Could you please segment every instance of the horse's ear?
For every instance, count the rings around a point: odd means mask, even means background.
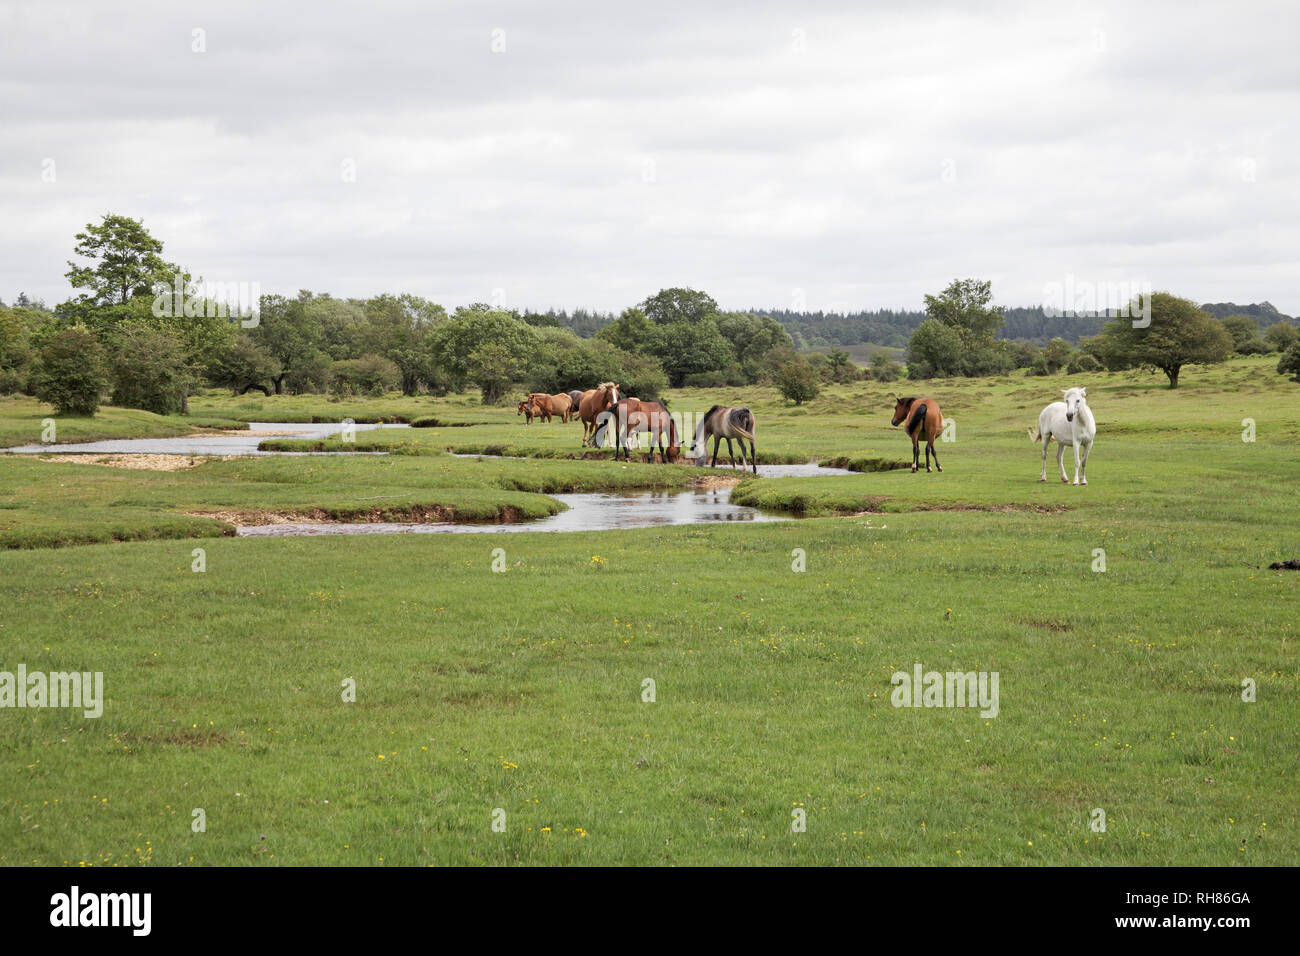
[[[1086,397],[1086,387],[1080,389],[1080,394]]]

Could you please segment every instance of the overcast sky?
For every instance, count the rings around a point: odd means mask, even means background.
[[[999,305],[1039,304],[1049,283],[1138,281],[1200,301],[1271,301],[1285,313],[1300,314],[1300,3],[1216,3],[880,4],[856,2],[562,2],[460,3],[76,2],[0,3],[0,297],[10,303],[21,289],[52,304],[70,297],[65,275],[76,232],[108,212],[141,218],[171,259],[209,280],[259,282],[264,292],[326,291],[341,297],[410,291],[448,306],[499,297],[510,307],[621,309],[668,285],[706,289],[726,308],[915,308],[954,277],[990,278]]]

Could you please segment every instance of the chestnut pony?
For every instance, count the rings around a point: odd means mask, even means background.
[[[583,446],[595,445],[597,436],[609,418],[608,409],[619,401],[619,387],[616,383],[606,382],[583,393],[579,405],[579,415],[584,425]]]
[[[655,401],[642,401],[636,398],[625,398],[619,400],[610,410],[615,417],[616,461],[625,449],[629,461],[631,457],[629,439],[636,433],[644,431],[650,434],[650,461],[653,462],[654,450],[657,445],[662,463],[675,463],[680,455],[680,442],[676,424],[663,404]],[[667,452],[664,446],[665,433],[667,437]]]
[[[919,448],[922,440],[926,441],[926,472],[930,472],[930,456],[934,456],[935,467],[942,473],[934,443],[935,437],[941,433],[944,423],[938,402],[931,398],[906,397],[897,399],[891,425],[897,426],[906,420],[905,429],[913,444],[913,457],[912,472],[917,473],[919,466]]]
[[[572,402],[567,393],[548,395],[544,393],[532,393],[529,398],[534,416],[541,417],[545,422],[549,423],[554,415],[560,417],[562,422],[567,423],[573,410]]]

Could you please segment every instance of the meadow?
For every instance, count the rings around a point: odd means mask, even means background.
[[[578,459],[580,425],[524,424],[511,407],[482,407],[475,396],[330,402],[320,397],[195,396],[191,414],[206,422],[432,417],[433,426],[357,435],[351,449],[391,450],[389,457],[235,459],[164,473],[0,456],[0,670],[103,671],[107,698],[101,719],[59,709],[0,711],[0,865],[853,864],[880,865],[1293,865],[1300,856],[1295,793],[1300,761],[1299,574],[1266,565],[1300,555],[1298,390],[1264,359],[1239,359],[1219,368],[1187,370],[1177,391],[1142,373],[833,386],[806,406],[787,406],[768,388],[668,392],[673,410],[702,412],[716,401],[755,409],[760,461],[910,461],[910,444],[889,422],[892,392],[924,390],[955,423],[955,440],[938,445],[944,473],[867,470],[852,476],[744,480],[732,500],[791,515],[790,521],[561,534],[235,539],[217,512],[277,511],[360,521],[376,516],[517,519],[554,512],[558,491],[685,487],[699,468]],[[1086,488],[1061,484],[1025,432],[1065,385],[1086,385],[1099,430]],[[891,675],[929,669],[998,672],[1000,709],[893,707]],[[25,400],[0,405],[0,437],[25,431],[49,412]],[[528,460],[454,458],[494,449]]]

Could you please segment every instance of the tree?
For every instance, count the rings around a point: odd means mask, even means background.
[[[1221,321],[1224,327],[1232,337],[1234,351],[1240,354],[1262,354],[1271,350],[1270,346],[1266,343],[1260,335],[1257,320],[1249,315],[1239,314],[1225,317]]]
[[[24,384],[32,353],[28,340],[27,330],[17,310],[0,308],[0,395],[20,391]]]
[[[914,378],[944,377],[960,375],[964,348],[962,339],[958,330],[936,318],[931,318],[924,321],[913,334],[908,344],[908,359],[909,377]]]
[[[924,299],[927,316],[957,331],[963,344],[968,348],[991,343],[997,330],[1005,323],[1002,308],[991,305],[991,282],[972,279],[952,281],[940,296],[925,295]]]
[[[1132,366],[1163,372],[1168,377],[1171,389],[1178,387],[1180,371],[1184,365],[1201,364],[1215,364],[1226,360],[1232,352],[1233,338],[1219,321],[1188,300],[1164,292],[1151,295],[1149,326],[1135,328],[1132,319],[1125,317],[1114,319],[1107,323],[1104,334],[1113,342],[1114,353]],[[1136,307],[1131,313],[1138,314]]]
[[[126,306],[135,298],[146,297],[152,302],[155,287],[162,285],[171,287],[179,274],[183,285],[189,285],[190,277],[177,266],[162,259],[163,243],[150,235],[141,221],[107,213],[100,224],[87,224],[86,231],[76,234],[75,255],[90,260],[90,264],[82,265],[69,261],[66,275],[74,289],[84,289],[83,293],[65,305],[74,318],[87,318],[98,312]]]
[[[77,325],[63,330],[49,337],[41,348],[38,368],[32,379],[33,392],[37,398],[53,405],[57,414],[84,417],[94,416],[108,380],[104,364],[102,347],[93,332],[86,327]]]
[[[808,361],[800,356],[794,360],[784,364],[777,370],[775,383],[781,395],[787,400],[799,405],[816,398],[820,392],[820,384],[818,375]]]
[[[529,361],[540,341],[538,330],[505,311],[458,309],[453,317],[432,330],[427,340],[427,346],[434,361],[457,387],[462,387],[466,381],[473,381],[480,386],[483,403],[488,404],[498,401],[512,382],[523,377]]]
[[[187,360],[185,342],[176,334],[144,324],[124,323],[113,330],[110,337],[112,405],[142,409],[162,415],[179,414],[187,410],[188,395],[197,377]]]
[[[603,328],[596,334],[596,338],[606,341],[618,348],[628,352],[651,352],[657,340],[656,330],[641,308],[633,307],[624,310],[618,319]]]
[[[718,308],[716,301],[706,293],[685,288],[671,288],[662,290],[642,302],[640,307],[646,317],[651,322],[660,325],[666,325],[679,322],[696,323],[708,317],[716,315]]]
[[[717,316],[715,320],[719,332],[730,345],[736,361],[740,366],[745,380],[751,383],[758,380],[762,357],[777,346],[793,347],[794,343],[790,335],[781,324],[766,316],[759,316],[749,313],[724,313]]]
[[[735,356],[731,346],[721,334],[714,318],[707,317],[695,322],[681,321],[658,327],[652,352],[659,359],[673,387],[681,387],[686,376],[696,373],[726,368],[734,364]]]
[[[874,353],[871,360],[871,373],[874,380],[882,382],[891,382],[897,380],[901,372],[901,365],[890,357],[889,353],[882,350]]]
[[[847,351],[837,348],[833,348],[827,357],[827,374],[830,380],[839,383],[851,381],[855,378],[856,370]]]
[[[1294,345],[1300,342],[1300,331],[1295,326],[1285,322],[1278,322],[1266,329],[1263,334],[1264,341],[1272,347],[1275,351],[1286,352]]]
[[[378,396],[389,390],[397,387],[401,379],[401,371],[395,363],[379,355],[369,354],[357,359],[349,359],[333,362],[329,369],[330,390],[335,396],[344,397],[354,395]]]
[[[1300,382],[1300,343],[1292,345],[1280,360],[1277,369],[1278,373],[1284,375],[1291,374],[1293,381]]]
[[[240,334],[213,358],[208,367],[208,379],[215,385],[229,388],[237,394],[243,394],[254,388],[269,396],[271,392],[269,382],[280,375],[282,367],[272,354],[245,332]]]
[[[327,366],[327,357],[321,348],[322,332],[319,323],[307,307],[315,297],[312,292],[302,289],[296,299],[291,300],[279,295],[262,295],[260,302],[260,322],[252,332],[254,339],[281,367],[271,380],[276,394],[283,394],[286,377],[300,369],[317,369]]]
[[[1054,374],[1068,364],[1072,350],[1071,343],[1058,337],[1050,340],[1044,348],[1041,356],[1050,374]]]

